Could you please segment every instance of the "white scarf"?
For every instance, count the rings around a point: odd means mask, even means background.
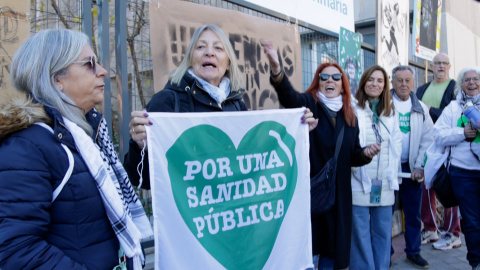
[[[341,93],[339,96],[338,96],[334,98],[329,98],[324,95],[319,91],[317,93],[317,97],[326,105],[328,109],[334,112],[336,112],[340,111],[343,107],[343,102]]]
[[[191,67],[188,71],[201,85],[204,90],[219,104],[226,100],[226,99],[230,93],[230,81],[228,77],[224,76],[221,81],[219,85],[219,87],[217,87],[202,79],[195,75],[192,68]]]
[[[105,118],[101,121],[98,134],[98,145],[75,123],[63,117],[64,123],[73,136],[76,147],[83,159],[96,182],[100,194],[104,203],[104,207],[113,229],[124,251],[126,256],[133,259],[134,270],[141,270],[145,260],[139,240],[152,236],[153,234],[150,224],[146,216],[143,208],[131,185],[126,172],[119,160],[109,136]]]

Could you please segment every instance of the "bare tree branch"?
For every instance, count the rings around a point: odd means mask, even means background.
[[[67,21],[59,9],[55,0],[51,0],[51,4],[57,14],[64,25],[66,29],[70,29],[70,27]]]
[[[138,61],[135,51],[135,39],[141,32],[142,27],[145,25],[145,3],[146,2],[142,1],[139,8],[138,7],[138,4],[135,4],[137,8],[135,8],[135,14],[133,24],[132,34],[129,36],[127,27],[127,41],[130,51],[132,59],[134,66],[135,81],[137,86],[139,97],[143,109],[146,105],[144,94],[140,76],[140,72],[139,68]]]

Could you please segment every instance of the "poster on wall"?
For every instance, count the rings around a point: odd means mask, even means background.
[[[150,5],[150,37],[155,88],[156,92],[161,90],[167,82],[169,73],[177,68],[184,56],[194,31],[198,27],[204,24],[215,24],[223,30],[229,39],[235,52],[240,69],[243,73],[246,93],[242,97],[249,110],[281,108],[275,91],[269,82],[270,72],[269,62],[260,44],[261,39],[271,40],[276,48],[284,71],[293,85],[300,92],[302,88],[302,78],[300,40],[297,25],[276,22],[235,11],[229,10],[178,0],[151,0]]]
[[[354,96],[358,89],[361,76],[363,72],[362,53],[361,47],[362,39],[362,35],[351,31],[342,27],[340,30],[339,41],[339,47],[340,65],[344,70],[347,75],[350,87],[351,94]]]
[[[30,5],[30,1],[24,0],[10,1],[12,0],[0,0],[0,76],[0,89],[4,89],[10,86],[10,66],[14,54],[20,45],[27,37],[29,33],[30,22],[26,14],[29,12]]]
[[[308,125],[300,123],[304,108],[235,112],[191,113],[149,113],[149,119],[153,124],[147,128],[148,157],[150,164],[150,178],[154,221],[155,269],[307,269],[313,267],[311,248],[309,151]]]
[[[385,69],[389,75],[389,79],[391,79],[391,73],[393,68],[399,65],[408,65],[408,57],[409,23],[408,17],[409,11],[409,5],[408,1],[398,0],[377,0],[377,13],[376,28],[377,38],[376,42],[377,46],[376,61],[377,64],[385,68]]]
[[[441,19],[441,14],[442,0],[414,0],[414,20],[413,35],[415,38],[415,56],[419,57],[426,60],[431,61],[436,54],[440,52]]]

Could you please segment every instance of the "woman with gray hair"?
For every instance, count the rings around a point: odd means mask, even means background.
[[[11,68],[11,80],[16,89],[1,93],[0,104],[0,215],[0,269],[111,269],[119,265],[119,256],[123,265],[127,265],[129,269],[141,269],[145,261],[140,243],[141,239],[152,235],[151,227],[141,205],[115,152],[107,131],[105,119],[93,108],[104,100],[104,81],[107,71],[100,66],[85,34],[69,30],[43,30],[32,36],[21,45],[13,58]]]
[[[434,126],[434,132],[435,142],[439,147],[443,147],[445,152],[450,152],[450,159],[449,174],[451,179],[453,191],[458,202],[460,211],[464,225],[463,231],[468,252],[467,258],[472,268],[476,270],[480,269],[480,161],[477,149],[480,147],[480,110],[480,67],[472,67],[468,68],[464,68],[459,74],[457,82],[457,89],[456,100],[451,101],[449,105],[444,109]],[[428,189],[430,186],[431,176],[428,173],[425,178]]]

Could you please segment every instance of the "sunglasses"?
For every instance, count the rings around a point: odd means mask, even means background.
[[[93,74],[96,74],[96,61],[94,56],[90,56],[88,60],[84,60],[72,62],[78,64],[83,64],[90,67],[87,67],[91,70]]]
[[[338,81],[342,79],[342,74],[340,73],[336,73],[331,75],[329,74],[320,73],[319,76],[320,80],[323,81],[327,81],[331,76],[334,81]]]

